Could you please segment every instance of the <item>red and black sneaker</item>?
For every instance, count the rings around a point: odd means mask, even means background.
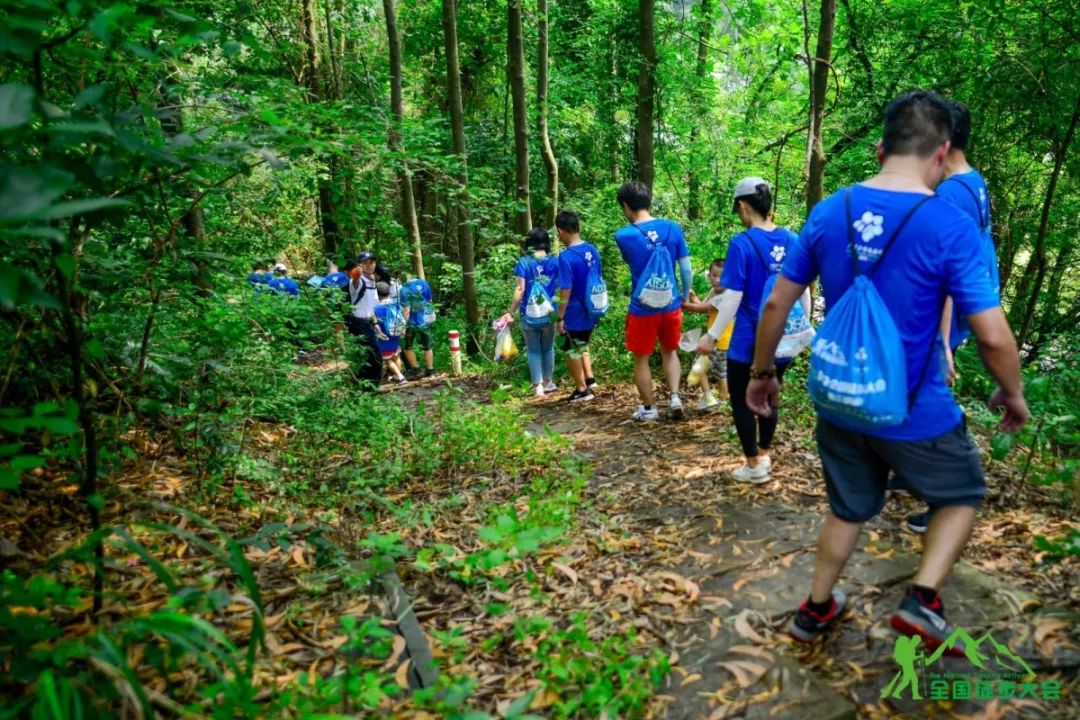
[[[926,648],[932,652],[944,644],[948,645],[943,654],[953,657],[965,657],[965,643],[961,637],[953,637],[954,627],[945,619],[944,606],[940,596],[935,597],[933,602],[929,604],[923,603],[913,588],[909,588],[903,599],[897,612],[892,616],[890,624],[900,634],[912,636],[917,635],[922,638]]]
[[[807,643],[811,642],[839,617],[845,608],[846,596],[842,590],[834,588],[832,592],[832,604],[830,610],[823,615],[813,612],[809,607],[809,596],[801,605],[788,631],[793,638],[801,642]]]

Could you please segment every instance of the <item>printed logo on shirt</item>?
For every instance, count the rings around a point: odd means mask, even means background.
[[[774,245],[770,253],[777,264],[781,263],[784,257],[786,252],[786,247],[779,245]]]
[[[876,215],[870,211],[865,211],[861,217],[853,222],[853,226],[861,234],[862,241],[867,242],[883,234],[883,216]]]
[[[882,248],[877,248],[860,244],[856,244],[856,252],[860,261],[866,261],[875,260],[882,254],[883,250]]]
[[[592,251],[585,251],[584,258],[586,262],[587,266],[591,267],[594,261],[594,257]]]

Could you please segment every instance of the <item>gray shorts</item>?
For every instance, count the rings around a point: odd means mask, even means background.
[[[710,367],[708,373],[708,378],[711,383],[717,383],[727,378],[727,352],[723,350],[714,349],[710,357]]]
[[[886,440],[847,430],[819,418],[815,432],[823,467],[830,510],[836,517],[849,522],[864,522],[876,516],[884,506],[890,468],[895,474],[899,484],[927,503],[931,511],[947,506],[980,506],[986,493],[986,484],[978,450],[967,431],[965,419],[952,430],[933,438],[916,441]]]

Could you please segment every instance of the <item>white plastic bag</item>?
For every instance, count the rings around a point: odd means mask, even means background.
[[[694,328],[682,334],[679,343],[679,348],[685,352],[696,352],[702,333],[702,328]]]
[[[498,331],[496,340],[495,361],[498,362],[513,359],[519,354],[516,344],[514,342],[509,323]]]

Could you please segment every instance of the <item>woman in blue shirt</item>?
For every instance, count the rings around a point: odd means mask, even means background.
[[[717,340],[734,316],[734,326],[727,355],[729,392],[735,425],[746,461],[731,474],[738,481],[758,484],[768,481],[771,467],[770,449],[779,418],[775,409],[770,417],[758,417],[749,408],[746,401],[763,290],[769,275],[779,272],[789,245],[796,239],[792,231],[773,223],[771,189],[767,181],[758,177],[747,177],[735,188],[733,209],[746,229],[731,239],[720,282],[725,289],[719,300],[717,317],[699,346],[699,353],[712,353]],[[777,363],[777,377],[781,378],[788,365]],[[809,315],[809,293],[803,297],[804,311]]]
[[[508,312],[511,317],[519,309],[521,314],[521,327],[526,345],[528,365],[534,392],[538,397],[558,389],[553,380],[555,323],[549,317],[546,323],[539,323],[535,320],[526,321],[526,308],[522,301],[531,297],[534,283],[539,282],[550,297],[555,298],[558,264],[556,257],[550,255],[551,245],[548,230],[541,228],[533,228],[526,237],[525,252],[517,261],[513,273],[516,278],[516,286],[512,303]]]

